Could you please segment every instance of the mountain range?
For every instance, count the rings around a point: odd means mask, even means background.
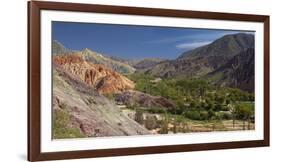
[[[93,64],[101,64],[121,74],[131,74],[136,72],[148,74],[162,78],[203,78],[212,80],[216,84],[222,86],[229,86],[252,92],[254,91],[253,81],[254,75],[254,71],[253,66],[246,68],[245,67],[254,64],[252,58],[246,59],[248,62],[243,59],[247,54],[254,55],[254,34],[239,33],[235,34],[226,35],[218,39],[207,45],[199,47],[195,49],[184,52],[177,58],[173,60],[154,58],[146,58],[142,60],[131,60],[109,56],[95,52],[87,48],[81,51],[72,50],[65,48],[62,44],[57,41],[53,41],[53,55],[79,55],[84,60]],[[234,68],[233,64],[235,59],[240,59],[235,63],[239,63],[239,68]]]
[[[122,62],[118,60],[112,59],[111,57],[104,55],[106,54],[101,54],[97,52],[95,52],[87,48],[83,49],[85,50],[78,51],[72,50],[65,48],[62,44],[55,40],[52,44],[53,44],[53,55],[69,55],[73,54],[81,56],[85,61],[90,62],[94,64],[101,64],[106,66],[117,72],[124,74],[134,73],[135,69],[135,68],[126,63]]]
[[[169,60],[161,62],[145,70],[144,73],[153,75],[158,77],[165,78],[203,78],[207,79],[210,78],[213,82],[222,86],[229,86],[252,92],[254,91],[253,80],[248,78],[254,78],[254,70],[252,65],[251,68],[243,68],[249,65],[249,66],[254,64],[254,58],[249,56],[255,55],[254,54],[254,35],[242,33],[227,35],[222,37],[207,45],[185,52],[176,59],[174,60]],[[234,62],[239,64],[239,68],[235,68],[232,65]],[[224,76],[218,77],[213,77],[218,75],[218,71]],[[230,70],[233,75],[228,75],[230,74],[225,72]],[[243,76],[239,76],[241,71],[243,69]],[[244,61],[243,57],[251,57]],[[240,61],[233,61],[238,59]],[[227,70],[222,69],[227,68]],[[223,70],[225,73],[222,73]]]

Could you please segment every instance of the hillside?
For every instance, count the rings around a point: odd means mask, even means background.
[[[159,96],[155,96],[145,93],[140,92],[140,91],[139,91],[130,90],[126,91],[117,95],[116,97],[116,101],[120,103],[122,103],[128,106],[133,106],[138,105],[145,108],[160,108],[170,110],[174,109],[176,106],[173,102],[163,97]]]
[[[144,59],[137,61],[134,65],[133,63],[133,67],[139,70],[144,70],[152,67],[161,62],[165,61],[165,59],[155,58],[146,58],[148,59]]]
[[[77,54],[81,55],[84,60],[90,62],[94,64],[101,64],[110,68],[115,71],[123,74],[127,74],[134,73],[135,69],[135,68],[125,63],[111,58],[103,54],[98,53],[86,48],[87,49],[85,49],[81,51],[77,52]]]
[[[237,34],[227,35],[220,38],[216,40],[212,43],[195,49],[184,53],[178,58],[174,60],[164,61],[157,64],[147,69],[144,73],[163,78],[170,78],[174,77],[179,78],[198,78],[205,77],[207,75],[212,78],[215,78],[210,75],[214,75],[216,70],[225,71],[222,69],[227,67],[232,64],[234,57],[242,53],[249,48],[254,49],[254,36],[250,34],[245,34],[239,33]],[[222,85],[230,85],[251,91],[253,91],[253,88],[243,88],[241,87],[245,87],[245,83],[248,82],[246,77],[235,78],[239,76],[237,75],[226,76],[222,76],[216,79],[215,83]],[[253,72],[253,68],[245,68],[243,73],[252,74]],[[246,62],[240,60],[240,64],[246,64]],[[240,65],[242,68],[248,65]],[[226,75],[228,74],[222,73],[220,75]],[[227,84],[226,82],[232,82]],[[230,78],[228,79],[223,79],[224,78]],[[217,80],[221,79],[223,80]]]
[[[159,77],[164,78],[170,78],[174,77],[179,78],[196,78],[201,77],[211,72],[220,66],[224,65],[224,64],[230,59],[224,56],[210,56],[208,57],[200,57],[192,59],[179,59],[166,61],[159,63],[145,71],[146,74],[148,74]]]
[[[116,136],[150,134],[149,131],[127,116],[123,114],[121,110],[114,103],[98,93],[97,93],[95,89],[79,79],[76,75],[55,64],[53,65],[53,99],[54,121],[54,129],[53,138],[95,137],[110,136]]]
[[[193,57],[197,57],[216,56],[224,56],[231,57],[236,55],[242,51],[249,48],[253,48],[254,46],[254,35],[250,34],[240,33],[236,34],[234,34],[226,35],[216,40],[210,44],[200,47],[190,51],[184,52],[182,55],[177,58],[180,59],[188,59]]]
[[[235,56],[223,66],[212,72],[207,75],[207,77],[211,78],[215,83],[219,85],[228,86],[241,89],[246,91],[253,92],[254,92],[254,84],[255,86],[254,79],[254,49],[250,48],[241,52],[237,55]]]
[[[134,87],[134,83],[122,75],[114,71],[103,65],[99,64],[93,64],[84,60],[81,55],[73,54],[72,55],[54,56],[53,60],[55,64],[61,67],[68,72],[72,73],[74,75],[82,81],[88,85],[95,88],[98,92],[102,94],[111,93],[116,93],[135,88]]]
[[[69,48],[64,47],[64,45],[59,42],[55,40],[53,41],[52,42],[52,54],[55,55],[63,55],[74,54],[79,55],[86,61],[90,62],[94,64],[100,64],[104,65],[113,70],[123,74],[127,74],[134,73],[136,69],[127,63],[120,60],[114,59],[111,57],[104,54],[101,54],[97,52],[95,52],[87,48],[84,48],[86,49],[80,51],[68,49]]]

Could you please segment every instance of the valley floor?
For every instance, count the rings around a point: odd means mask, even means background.
[[[254,130],[255,126],[254,122],[250,121],[236,120],[235,121],[231,120],[193,120],[185,118],[179,115],[170,115],[159,113],[150,113],[146,112],[142,114],[143,118],[143,120],[140,124],[145,127],[153,134],[169,134],[182,133],[205,132],[225,131]],[[134,110],[123,107],[122,112],[129,117],[135,120],[136,120],[136,111]],[[166,129],[166,131],[162,130]]]

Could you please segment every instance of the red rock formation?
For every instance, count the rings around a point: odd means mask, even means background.
[[[85,61],[81,56],[82,55],[73,54],[72,55],[54,56],[53,59],[54,64],[60,66],[67,71],[75,75],[83,81],[88,85],[89,85],[96,88],[99,93],[103,94],[114,93],[118,93],[127,90],[134,89],[134,83],[130,80],[124,76],[110,69],[103,65],[99,64],[93,64]]]

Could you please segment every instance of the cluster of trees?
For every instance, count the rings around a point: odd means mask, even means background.
[[[161,96],[166,98],[172,101],[177,105],[175,109],[170,109],[168,113],[177,115],[181,115],[187,118],[195,120],[212,120],[229,119],[250,120],[250,118],[254,116],[254,94],[243,91],[239,89],[224,87],[220,87],[216,86],[205,80],[197,79],[164,79],[156,83],[151,81],[155,79],[152,75],[134,73],[128,77],[136,83],[136,89],[145,93],[157,96]],[[153,108],[149,110],[152,113],[164,113],[162,109]]]

